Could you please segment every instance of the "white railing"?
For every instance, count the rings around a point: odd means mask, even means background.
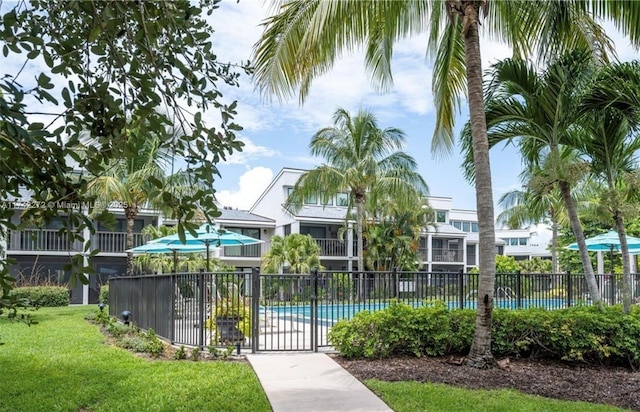
[[[453,250],[441,248],[434,248],[432,252],[433,253],[432,258],[433,262],[462,262],[463,254],[461,250]]]
[[[126,232],[119,232],[97,231],[94,237],[94,241],[91,248],[98,248],[101,252],[112,253],[122,253],[127,250],[126,243]],[[139,233],[133,233],[133,247],[139,246],[145,243],[145,239],[143,235]]]
[[[7,248],[13,251],[73,251],[77,252],[82,250],[82,242],[75,240],[71,241],[69,234],[64,232],[60,233],[57,229],[24,229],[20,231],[9,231],[9,236]]]
[[[316,238],[315,240],[321,248],[320,256],[339,257],[347,257],[347,242],[336,239],[322,238]]]

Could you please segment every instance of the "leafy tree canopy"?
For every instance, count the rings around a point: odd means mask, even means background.
[[[62,214],[66,217],[71,241],[79,238],[82,228],[93,225],[85,216],[92,200],[85,191],[89,175],[102,176],[110,159],[131,158],[140,140],[151,134],[162,136],[161,147],[172,154],[193,181],[193,186],[211,188],[218,171],[214,164],[242,147],[234,133],[242,128],[233,121],[237,102],[225,102],[220,89],[223,84],[238,86],[239,70],[247,67],[217,62],[212,41],[214,31],[205,19],[204,13],[212,14],[220,0],[203,0],[200,5],[187,1],[156,2],[136,1],[20,1],[0,8],[0,46],[6,72],[0,81],[0,199],[18,199],[27,191],[34,203],[45,207],[27,207],[21,219],[42,222]],[[178,196],[167,189],[162,195],[166,203],[172,206],[180,234],[196,228],[184,224],[192,218],[198,208],[209,218],[217,215],[212,189],[202,189],[190,194]],[[13,206],[0,209],[0,236],[7,236],[7,229],[17,228],[10,222]],[[2,256],[0,284],[4,296],[11,287],[6,261]],[[73,274],[89,271],[83,264],[82,255],[73,259]],[[209,116],[215,110],[217,127],[213,127],[204,118]],[[26,67],[38,71],[34,77],[26,76]],[[87,207],[83,210],[67,206],[72,202]],[[159,181],[152,180],[160,192],[164,189]],[[179,133],[157,133],[171,128]],[[15,67],[12,73],[7,67]]]

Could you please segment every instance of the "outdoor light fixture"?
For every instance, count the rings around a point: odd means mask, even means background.
[[[130,311],[126,310],[121,312],[120,316],[122,319],[125,325],[129,325],[130,323],[130,319],[132,314]]]
[[[100,312],[103,312],[105,307],[106,307],[105,303],[101,302],[98,305],[98,306],[100,310]]]

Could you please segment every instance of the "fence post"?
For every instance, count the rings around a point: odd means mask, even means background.
[[[318,308],[318,269],[316,268],[311,271],[311,297],[310,295],[311,310],[310,315],[311,319],[311,347],[314,352],[318,352],[318,318],[317,314]]]
[[[460,309],[464,309],[464,297],[465,299],[464,292],[464,273],[463,269],[460,269],[458,273],[458,293],[459,307]]]
[[[199,320],[198,324],[199,330],[199,345],[201,349],[205,347],[204,341],[205,319],[205,291],[204,270],[202,267],[199,272],[198,279],[199,303]]]
[[[566,276],[567,274],[567,307],[571,307],[572,303],[571,301],[571,297],[573,293],[572,289],[573,289],[571,272],[567,270]]]
[[[516,275],[516,292],[517,308],[520,309],[521,307],[521,297],[522,293],[521,276],[521,270],[517,270]]]
[[[393,297],[397,300],[399,300],[399,286],[397,268],[393,266],[392,270],[393,288]]]
[[[177,287],[177,277],[174,272],[171,275],[171,291],[172,299],[171,318],[170,337],[169,337],[171,344],[175,344],[176,315],[176,311],[177,301],[178,297],[176,293]]]
[[[609,305],[613,305],[617,304],[616,297],[616,283],[615,272],[611,270],[611,275],[608,277],[610,278],[609,299],[610,302]]]
[[[252,309],[251,314],[251,323],[252,327],[251,342],[251,352],[256,354],[259,344],[259,335],[260,327],[259,322],[260,298],[261,294],[260,269],[257,267],[253,267],[251,274],[252,293],[251,300],[251,305]],[[266,311],[264,316],[267,316]]]

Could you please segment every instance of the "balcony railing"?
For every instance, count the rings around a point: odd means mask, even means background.
[[[433,253],[432,258],[433,262],[456,262],[463,263],[463,254],[461,250],[454,250],[439,248],[434,248],[432,252]]]
[[[263,243],[247,245],[237,246],[225,246],[220,249],[220,257],[230,257],[253,258],[259,258],[270,249],[272,243],[268,242],[263,242]]]
[[[66,233],[61,233],[56,229],[24,229],[20,231],[9,231],[7,249],[14,251],[82,251],[82,242],[76,240],[70,241],[70,236]]]
[[[119,232],[97,231],[94,238],[93,248],[99,248],[101,252],[112,253],[122,253],[126,251],[126,232]],[[145,243],[145,237],[139,233],[133,233],[133,247],[139,246]]]

